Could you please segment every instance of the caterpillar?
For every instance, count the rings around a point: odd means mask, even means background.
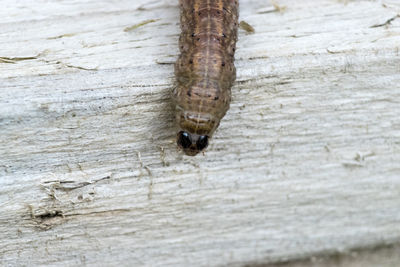
[[[231,88],[236,78],[236,70],[234,64],[234,57],[237,38],[238,22],[238,0],[179,0],[181,10],[180,15],[181,32],[179,40],[180,55],[175,64],[176,85],[173,91],[173,98],[175,105],[175,112],[176,122],[179,129],[177,136],[177,145],[188,155],[193,156],[204,150],[208,145],[210,139],[229,108],[231,97]]]

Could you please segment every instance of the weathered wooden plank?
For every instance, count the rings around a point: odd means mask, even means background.
[[[240,33],[237,52],[238,81],[233,90],[233,101],[206,154],[193,158],[186,157],[176,149],[172,108],[168,99],[173,83],[173,64],[178,54],[179,10],[176,1],[37,1],[18,3],[6,0],[0,14],[0,188],[0,265],[162,265],[236,265],[264,263],[300,258],[328,252],[344,252],[353,248],[400,242],[400,110],[399,3],[393,0],[380,2],[368,1],[276,1],[282,12],[269,12],[275,9],[264,1],[241,0],[241,18],[255,27],[255,34]]]

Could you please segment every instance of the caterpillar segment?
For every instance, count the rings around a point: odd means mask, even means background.
[[[211,137],[229,108],[231,97],[231,88],[236,78],[236,70],[234,64],[234,57],[237,38],[238,20],[238,0],[180,0],[181,16],[181,34],[179,40],[180,55],[175,65],[176,86],[173,92],[173,96],[176,107],[176,120],[179,130],[177,136],[177,145],[188,155],[193,156],[204,150],[207,146]]]

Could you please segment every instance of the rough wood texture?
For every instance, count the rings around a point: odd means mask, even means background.
[[[337,1],[333,0],[275,1],[279,5],[271,6],[265,1],[241,0],[240,18],[255,27],[253,35],[240,31],[236,56],[237,82],[232,91],[232,104],[205,155],[190,158],[177,151],[170,94],[173,81],[173,64],[178,56],[179,14],[178,1],[127,0],[115,1],[3,1],[0,11],[0,223],[0,266],[42,265],[63,266],[101,264],[105,266],[158,265],[190,266],[262,264],[336,252],[340,253],[357,247],[371,247],[400,242],[400,22],[398,1]]]

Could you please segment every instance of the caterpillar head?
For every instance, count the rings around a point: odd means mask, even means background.
[[[194,156],[205,149],[208,145],[208,141],[209,137],[207,135],[203,135],[193,134],[186,131],[180,131],[178,134],[177,139],[177,143],[179,147],[183,150],[185,154],[190,156]]]

